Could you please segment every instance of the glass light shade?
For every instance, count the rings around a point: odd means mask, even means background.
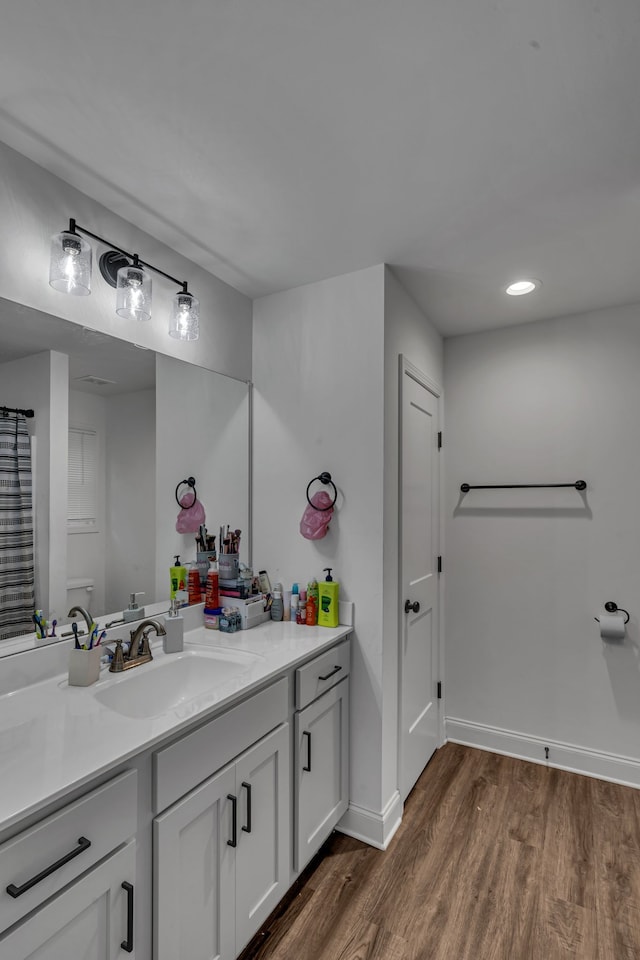
[[[170,336],[177,339],[189,341],[199,339],[199,300],[189,293],[185,292],[179,292],[173,297],[169,332]]]
[[[77,296],[89,295],[91,291],[91,279],[92,249],[89,243],[77,234],[64,231],[51,238],[50,270],[49,281],[50,285],[58,291]]]
[[[117,273],[116,298],[116,314],[125,319],[144,321],[150,320],[151,314],[151,277],[141,266],[134,264],[121,267]]]

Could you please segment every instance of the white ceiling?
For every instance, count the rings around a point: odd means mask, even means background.
[[[0,138],[252,297],[387,261],[439,330],[448,335],[640,300],[640,3],[636,0],[196,0],[112,0],[107,4],[90,0],[23,1],[4,5],[0,38]],[[541,279],[543,287],[528,298],[507,298],[502,286],[523,275]]]
[[[44,350],[57,350],[69,356],[69,385],[72,389],[105,397],[155,388],[155,353],[150,350],[138,348],[130,343],[0,297],[0,364],[30,356]],[[10,403],[10,398],[0,396],[0,403]]]

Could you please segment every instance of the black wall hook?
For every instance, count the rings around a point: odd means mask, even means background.
[[[311,480],[308,485],[306,491],[306,497],[309,504],[316,510],[325,512],[333,508],[336,502],[338,493],[335,485],[332,480],[330,472],[324,471],[321,474]],[[334,493],[333,499],[330,505],[326,507],[318,507],[313,504],[309,496],[309,491],[312,485],[315,481],[319,481],[325,485],[332,485]]]
[[[625,625],[629,622],[630,618],[630,614],[623,608],[619,608],[615,601],[609,601],[604,604],[605,610],[609,613],[615,613],[619,611],[625,614]],[[598,622],[600,622],[598,616],[593,618]]]
[[[175,499],[179,506],[184,509],[191,509],[197,501],[196,484],[195,477],[189,477],[179,482],[175,491]],[[186,485],[193,490],[193,497],[192,502],[185,506],[181,502],[178,496],[178,492],[181,486]]]

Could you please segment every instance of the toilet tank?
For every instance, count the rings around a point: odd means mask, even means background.
[[[89,578],[70,578],[67,582],[67,610],[69,610],[74,606],[81,606],[90,612],[91,606],[92,593],[94,588],[94,580]]]

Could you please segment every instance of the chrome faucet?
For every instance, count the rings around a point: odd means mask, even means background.
[[[158,636],[164,636],[166,632],[164,627],[159,621],[152,619],[145,619],[140,622],[135,629],[130,632],[130,644],[128,653],[125,655],[122,645],[122,639],[117,639],[113,658],[109,668],[109,672],[121,672],[151,661],[153,658],[149,641],[149,633],[153,627]]]
[[[72,617],[78,614],[82,616],[86,623],[87,631],[87,635],[91,634],[93,619],[86,609],[80,606],[73,606],[69,611],[67,616]],[[71,634],[63,634],[63,636],[69,635]]]

